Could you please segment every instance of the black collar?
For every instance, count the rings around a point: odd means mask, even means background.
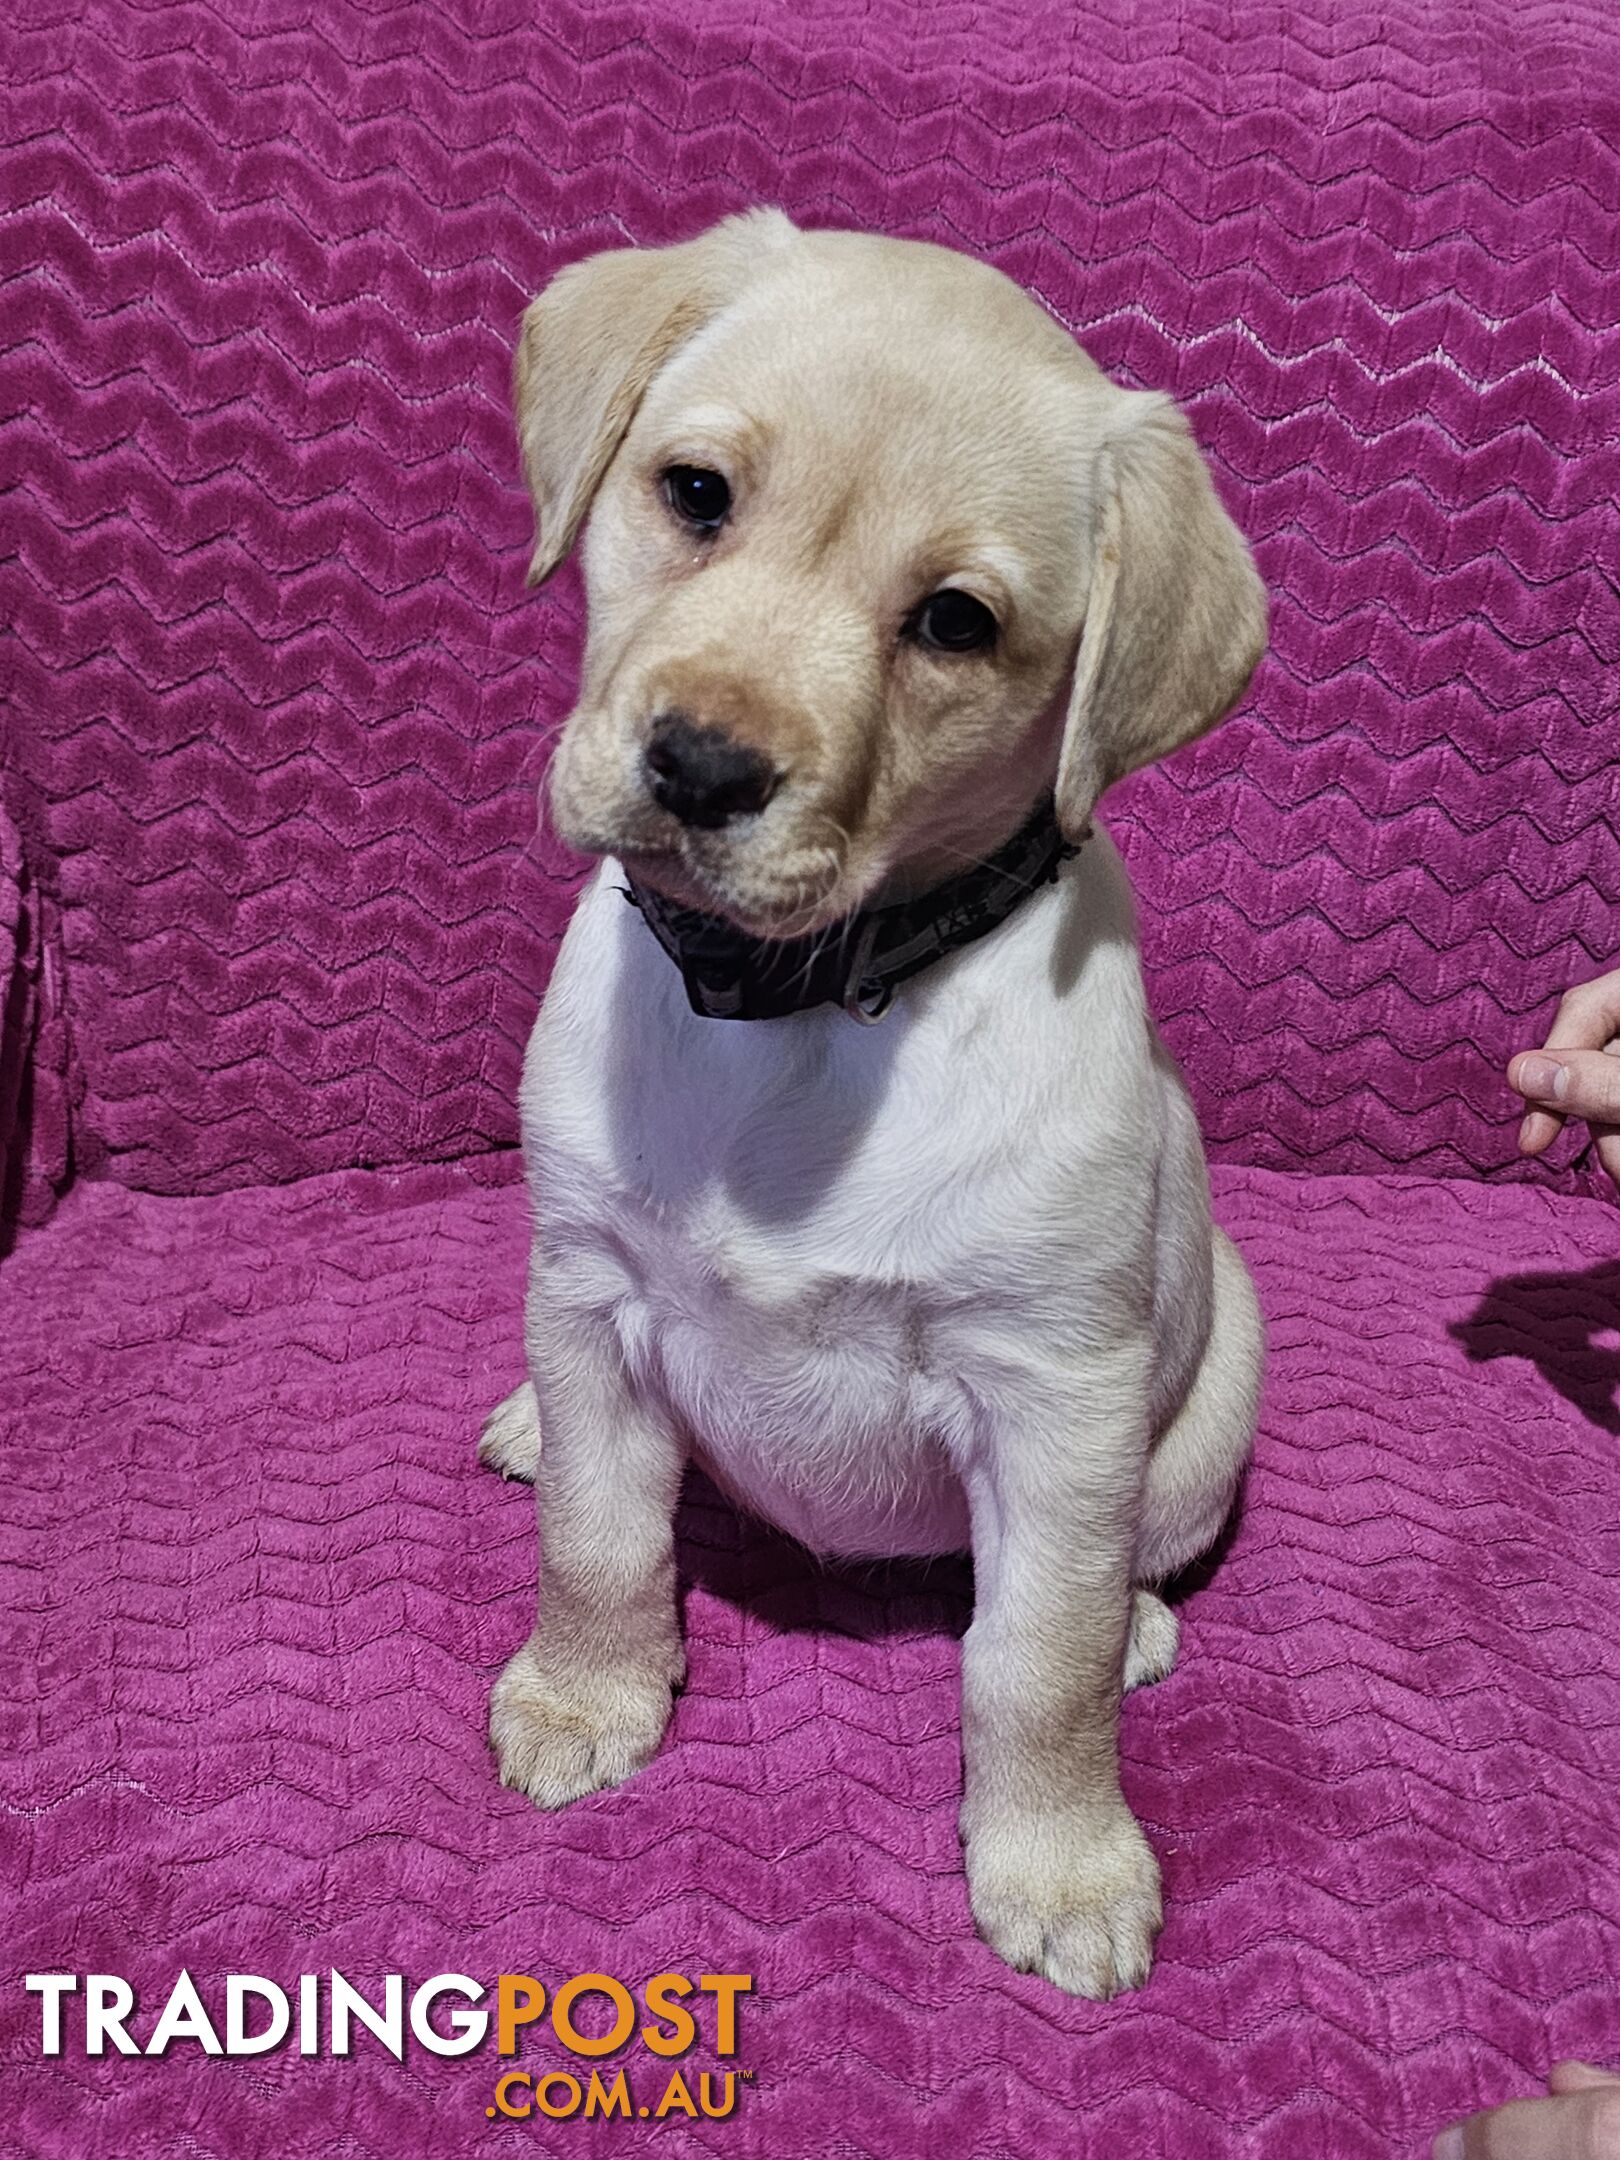
[[[869,1023],[884,1017],[897,986],[936,961],[997,929],[1031,893],[1055,879],[1061,864],[1079,851],[1059,832],[1053,802],[1047,797],[1024,826],[994,856],[912,900],[860,911],[808,937],[776,941],[753,937],[723,918],[686,908],[628,877],[624,895],[640,912],[661,946],[679,966],[692,1008],[701,1017],[744,1020],[782,1017],[828,1003],[842,1006],[851,1018]]]

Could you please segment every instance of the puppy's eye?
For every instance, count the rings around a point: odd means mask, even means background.
[[[672,508],[681,520],[700,532],[712,533],[718,530],[730,509],[731,493],[728,483],[717,471],[690,465],[675,465],[666,469],[662,476],[664,491]]]
[[[908,626],[920,644],[945,653],[963,653],[988,649],[995,643],[998,625],[992,611],[972,595],[956,588],[947,588],[930,596],[915,612]]]

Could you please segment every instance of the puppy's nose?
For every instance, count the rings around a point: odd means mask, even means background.
[[[673,710],[655,718],[644,756],[647,784],[654,801],[686,826],[715,830],[737,817],[757,813],[768,803],[781,775],[761,752],[737,742],[721,730],[696,724],[685,714]]]

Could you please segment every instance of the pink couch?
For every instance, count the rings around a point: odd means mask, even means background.
[[[1501,1067],[1572,981],[1620,951],[1615,775],[1620,28],[1597,0],[1293,7],[732,0],[391,7],[95,0],[12,29],[0,363],[8,399],[0,843],[0,1369],[6,1630],[1,2154],[27,2160],[513,2153],[916,2157],[1410,2155],[1455,2114],[1534,2084],[1558,2054],[1620,2057],[1619,1216],[1587,1172],[1517,1164]],[[517,1380],[525,1209],[513,1158],[515,1075],[577,871],[534,826],[536,789],[577,656],[578,588],[529,596],[505,380],[518,307],[561,264],[601,245],[672,238],[753,200],[969,247],[1033,287],[1115,375],[1183,397],[1274,592],[1274,648],[1238,717],[1110,805],[1140,891],[1155,1004],[1202,1107],[1223,1218],[1255,1266],[1274,1340],[1267,1406],[1241,1526],[1187,1598],[1179,1669],[1125,1711],[1126,1786],[1164,1861],[1169,1919],[1149,1988],[1099,2007],[1006,1972],[972,1935],[957,1853],[957,1640],[969,1606],[966,1568],[825,1573],[695,1488],[682,1537],[692,1677],[663,1753],[632,1785],[547,1819],[498,1787],[482,1733],[487,1682],[530,1622],[532,1510],[473,1463],[480,1413]],[[751,1972],[740,2061],[756,2074],[729,2121],[515,2126],[488,2119],[494,2057],[206,2058],[40,2056],[27,1971],[119,1972],[141,1988],[143,2033],[179,1970],[262,1975]]]

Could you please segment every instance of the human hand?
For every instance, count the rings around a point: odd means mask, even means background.
[[[1548,2078],[1549,2096],[1514,2101],[1480,2112],[1441,2132],[1432,2146],[1433,2160],[1620,2160],[1620,2077],[1576,2061],[1555,2064]]]
[[[1519,1152],[1534,1157],[1545,1151],[1569,1116],[1590,1123],[1599,1157],[1610,1176],[1620,1185],[1620,969],[1570,989],[1563,997],[1543,1049],[1517,1053],[1507,1068],[1508,1083],[1532,1105],[1520,1125]]]

